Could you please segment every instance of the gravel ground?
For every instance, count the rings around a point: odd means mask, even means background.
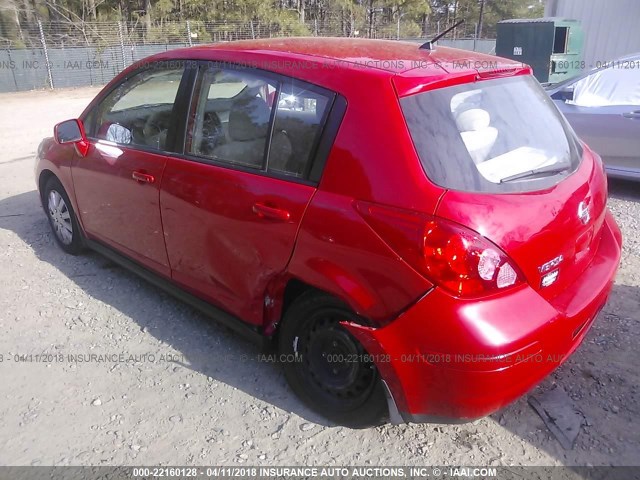
[[[329,425],[301,405],[288,388],[279,367],[260,358],[258,349],[200,314],[96,254],[68,257],[55,245],[43,212],[39,207],[33,179],[33,155],[42,136],[50,135],[54,122],[77,116],[98,90],[85,89],[0,95],[0,254],[0,380],[0,465],[161,465],[211,464],[417,465],[422,464],[489,465],[635,465],[640,457],[639,359],[637,345],[640,338],[640,185],[621,182],[610,182],[611,206],[625,236],[623,263],[610,300],[577,353],[532,393],[539,393],[556,385],[563,387],[585,419],[573,450],[564,450],[523,398],[499,414],[466,425],[389,425],[367,430],[353,430]],[[15,362],[15,355],[35,355],[29,361]],[[88,355],[124,355],[108,361]],[[35,354],[50,354],[46,361],[36,361]]]

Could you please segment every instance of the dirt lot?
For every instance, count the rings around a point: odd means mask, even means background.
[[[265,464],[404,465],[429,464],[490,465],[637,465],[640,458],[640,356],[638,352],[640,329],[640,185],[612,181],[610,204],[625,236],[624,259],[610,300],[578,352],[533,393],[538,393],[557,384],[567,391],[584,420],[574,448],[565,451],[524,398],[504,411],[469,425],[388,425],[365,431],[331,426],[303,407],[289,390],[278,365],[259,360],[257,348],[98,255],[66,256],[55,244],[38,201],[33,176],[33,155],[41,138],[51,133],[54,122],[77,116],[98,90],[74,90],[0,95],[0,355],[0,464],[9,465]],[[87,356],[124,354],[127,361],[100,361]],[[35,354],[51,353],[50,363],[36,361]],[[16,355],[34,355],[30,361],[15,362]],[[84,362],[70,361],[69,355],[83,355]]]

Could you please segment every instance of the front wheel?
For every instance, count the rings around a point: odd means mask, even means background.
[[[75,255],[81,252],[83,246],[80,229],[74,212],[67,194],[59,180],[55,177],[51,177],[46,183],[42,198],[44,208],[46,213],[56,241],[61,248],[67,253]]]
[[[347,309],[340,301],[327,294],[315,292],[307,292],[298,298],[286,312],[279,336],[279,348],[282,358],[292,359],[284,364],[284,371],[288,382],[296,394],[311,408],[336,423],[355,428],[361,428],[378,425],[383,422],[388,413],[384,391],[379,373],[362,346],[339,322],[344,321],[358,321],[358,317]]]

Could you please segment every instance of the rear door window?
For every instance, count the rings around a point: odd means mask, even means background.
[[[213,63],[209,63],[201,70],[191,111],[185,145],[185,153],[230,166],[246,168],[279,176],[304,180],[308,179],[324,126],[335,95],[321,88],[290,78],[265,72]]]
[[[532,76],[518,76],[511,78],[482,81],[429,91],[402,98],[400,102],[413,141],[421,161],[429,178],[440,186],[456,190],[482,192],[520,192],[548,188],[575,170],[580,162],[582,150],[574,133],[546,93]]]
[[[303,177],[311,163],[321,132],[321,128],[324,123],[333,97],[312,88],[307,84],[291,79],[287,79],[282,83],[277,100],[277,107],[275,115],[274,129],[268,164],[268,171],[295,177]]]
[[[228,69],[218,65],[213,65],[203,70],[199,80],[199,92],[190,117],[190,127],[186,145],[187,153],[211,159],[221,163],[236,165],[253,169],[263,169],[269,138],[272,113],[272,100],[269,95],[278,88],[278,82],[272,78],[258,73],[244,70]]]

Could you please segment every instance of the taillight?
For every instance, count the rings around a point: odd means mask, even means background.
[[[457,295],[464,296],[476,295],[512,286],[518,282],[519,276],[507,257],[501,250],[479,234],[474,231],[448,221],[440,219],[434,219],[427,222],[424,231],[423,239],[424,249],[424,263],[428,278]]]
[[[522,276],[504,252],[498,247],[478,233],[459,224],[435,217],[390,207],[384,207],[363,202],[356,202],[356,208],[366,221],[399,256],[433,283],[442,287],[457,296],[480,296],[518,284],[522,281]]]

